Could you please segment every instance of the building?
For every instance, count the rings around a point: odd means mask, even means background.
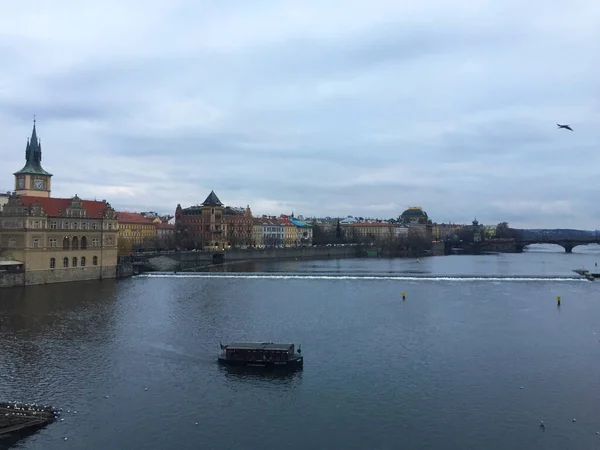
[[[225,206],[212,190],[205,200],[201,205],[197,205],[186,208],[182,208],[180,204],[177,205],[175,216],[175,238],[179,245],[186,248],[224,249],[234,247],[243,247],[251,244],[253,237],[253,219],[250,207],[240,208]]]
[[[279,223],[283,226],[283,241],[285,247],[291,247],[296,246],[298,239],[298,229],[296,225],[292,223],[289,216],[282,215],[278,219]]]
[[[50,174],[41,167],[41,146],[38,140],[34,121],[33,131],[26,150],[26,165],[15,174],[15,191],[9,195],[0,213],[0,252],[4,258],[22,263],[25,271],[25,284],[30,285],[117,277],[117,243],[118,223],[115,211],[108,202],[82,200],[76,195],[71,198],[51,198]]]
[[[295,246],[312,245],[313,233],[312,224],[306,221],[290,217],[290,222],[296,226],[296,237]]]
[[[155,248],[157,238],[156,223],[151,219],[139,213],[121,212],[117,212],[119,228],[119,254],[123,256],[131,254],[132,250],[141,249],[146,249]]]
[[[432,223],[427,214],[420,206],[414,206],[407,209],[399,216],[398,223],[408,226],[409,234],[416,235],[428,238],[432,236]]]
[[[157,244],[160,249],[171,249],[175,247],[174,232],[175,226],[166,222],[155,223],[157,238]]]
[[[357,242],[366,242],[371,243],[380,242],[398,237],[396,225],[388,222],[377,222],[365,221],[363,222],[353,222],[349,223],[343,227],[346,239]]]
[[[11,194],[11,192],[6,192],[8,193],[0,193],[0,214],[2,211],[3,205],[7,203],[9,198]]]

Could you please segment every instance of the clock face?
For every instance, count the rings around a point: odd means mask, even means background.
[[[35,180],[34,183],[34,188],[37,189],[43,189],[43,181],[41,180]]]
[[[18,188],[23,189],[25,184],[25,182],[24,178],[19,178],[17,182],[18,184]]]

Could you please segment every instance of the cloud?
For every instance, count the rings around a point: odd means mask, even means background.
[[[549,6],[540,0],[517,2],[458,1],[450,3],[389,0],[306,2],[264,0],[233,5],[204,1],[176,0],[170,2],[148,1],[142,10],[134,0],[111,0],[95,5],[69,0],[61,2],[15,2],[5,5],[0,20],[0,137],[0,189],[13,187],[12,173],[23,165],[24,148],[35,113],[42,143],[44,168],[53,173],[53,195],[106,198],[119,209],[173,211],[178,202],[185,206],[202,202],[212,188],[226,204],[250,206],[256,214],[296,213],[305,215],[395,217],[410,205],[420,205],[437,221],[498,223],[507,219],[513,226],[597,228],[598,124],[600,120],[600,62],[592,56],[600,53],[600,5],[583,0]],[[556,129],[556,122],[572,124],[574,133]]]

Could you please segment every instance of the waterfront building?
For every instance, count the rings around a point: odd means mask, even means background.
[[[180,204],[177,205],[175,216],[175,227],[174,231],[176,240],[184,247],[191,247],[211,249],[224,249],[234,247],[243,247],[249,245],[253,238],[253,223],[252,212],[249,206],[242,208],[224,206],[215,193],[212,190],[205,200],[201,205],[197,205],[186,208],[182,208]]]
[[[282,225],[283,229],[283,241],[285,247],[291,247],[296,246],[298,238],[298,228],[295,224],[290,221],[290,216],[281,215],[277,220]]]
[[[413,206],[405,210],[398,218],[398,222],[407,226],[410,234],[419,235],[423,237],[432,237],[432,223],[427,214],[420,206]]]
[[[378,222],[365,221],[361,222],[353,222],[349,223],[343,227],[347,239],[356,241],[373,243],[391,239],[397,237],[396,229],[398,228],[395,224],[388,222]]]
[[[120,256],[130,255],[133,250],[155,248],[157,243],[157,235],[156,224],[152,219],[145,216],[140,213],[122,212],[118,211],[117,215],[119,227],[119,252]]]
[[[83,200],[76,195],[70,198],[51,198],[50,174],[41,167],[41,147],[34,122],[33,131],[26,148],[26,165],[15,174],[15,192],[8,195],[0,213],[0,257],[21,265],[25,271],[24,284],[29,285],[116,277],[118,223],[115,211],[106,200],[99,201]]]
[[[296,239],[295,244],[296,246],[307,245],[312,245],[313,233],[312,224],[306,221],[291,217],[290,222],[296,226]]]
[[[173,248],[175,244],[174,237],[174,232],[175,226],[166,222],[155,223],[156,228],[156,232],[159,249],[160,248],[170,249]]]

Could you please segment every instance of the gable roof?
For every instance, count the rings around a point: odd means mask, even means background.
[[[46,197],[24,196],[19,196],[20,202],[25,206],[31,207],[37,203],[42,207],[44,211],[48,216],[57,217],[61,216],[61,212],[66,210],[72,202],[73,198],[58,198]],[[99,201],[81,200],[82,205],[89,217],[101,217],[104,212],[109,209],[109,205],[104,201]]]
[[[152,219],[146,217],[139,213],[121,212],[117,212],[117,218],[119,223],[140,224],[152,224],[154,223]]]

